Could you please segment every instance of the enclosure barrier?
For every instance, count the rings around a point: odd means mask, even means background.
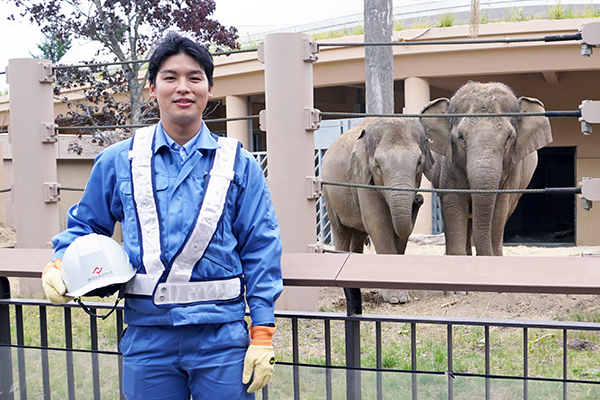
[[[443,398],[454,399],[465,383],[483,379],[480,390],[490,399],[496,383],[504,380],[522,382],[517,391],[527,400],[531,382],[545,382],[562,386],[563,398],[583,387],[600,394],[600,380],[574,378],[569,369],[568,332],[600,331],[600,324],[587,322],[531,321],[415,316],[363,315],[349,317],[342,313],[277,311],[278,335],[286,339],[277,346],[279,368],[273,383],[263,391],[262,398],[301,398],[301,392],[308,390],[307,381],[317,380],[328,399],[336,398],[361,399],[361,392],[369,399],[374,392],[380,399],[389,391],[409,385],[414,400],[431,385],[447,394]],[[72,328],[73,313],[80,311],[74,303],[54,307],[45,300],[11,299],[7,277],[40,277],[44,262],[52,256],[49,249],[0,249],[0,284],[4,300],[0,300],[0,353],[3,361],[0,365],[0,398],[12,399],[12,392],[17,389],[21,399],[28,398],[28,387],[47,398],[56,393],[57,365],[65,369],[59,380],[66,383],[65,398],[75,398],[75,381],[85,380],[94,399],[102,398],[102,391],[119,389],[107,389],[107,372],[120,384],[121,358],[116,345],[123,331],[122,308],[105,323],[89,318],[89,342],[83,344]],[[299,286],[318,287],[340,287],[451,291],[586,294],[600,294],[600,277],[597,257],[493,257],[283,253],[282,266],[285,289]],[[562,338],[562,377],[531,376],[529,347],[532,329],[546,329],[558,332],[557,336]],[[494,373],[490,334],[497,328],[513,328],[522,330],[523,346],[522,374],[518,375]],[[458,337],[455,330],[465,326],[482,327],[483,369],[474,372],[455,367],[458,355],[453,349]],[[445,328],[446,349],[442,370],[420,368],[418,326],[433,325]],[[387,339],[382,334],[385,324],[407,325],[408,359],[406,368],[384,366]],[[301,350],[306,347],[307,336],[301,330],[315,321],[322,321],[322,359],[319,363]],[[25,306],[39,314],[40,342],[25,343],[25,330],[31,323],[31,312],[24,312]],[[356,325],[364,327],[374,323],[373,338],[362,337],[349,341],[343,330]],[[342,344],[345,352],[354,351],[355,364],[333,359],[336,346],[332,343],[339,337],[346,337]],[[99,323],[112,325],[114,333],[110,349],[99,340]],[[375,361],[361,361],[361,341],[374,340]],[[51,337],[47,327],[61,321],[61,317],[53,316],[55,310],[62,310],[63,338]],[[112,303],[90,303],[90,307],[98,310],[111,307]],[[79,372],[82,361],[92,372],[86,379]],[[343,324],[343,328],[334,329],[336,322]],[[292,384],[284,383],[290,377]]]

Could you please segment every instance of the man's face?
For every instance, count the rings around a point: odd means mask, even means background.
[[[203,68],[194,58],[182,53],[168,58],[164,60],[157,75],[155,86],[150,82],[150,95],[157,99],[160,109],[160,114],[163,125],[178,126],[200,125],[202,114],[212,93],[212,87],[209,87],[209,83]]]

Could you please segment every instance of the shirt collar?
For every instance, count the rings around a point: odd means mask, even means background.
[[[195,150],[206,149],[216,149],[220,147],[214,136],[203,121],[200,131],[189,141],[184,146],[189,155]],[[175,142],[164,130],[161,123],[159,122],[156,127],[155,148],[155,153],[163,146],[171,147]]]

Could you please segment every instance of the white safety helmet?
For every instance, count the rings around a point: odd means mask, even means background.
[[[93,233],[76,238],[68,247],[63,255],[61,275],[67,289],[66,295],[77,298],[83,296],[99,296],[103,297],[111,295],[119,290],[121,286],[132,278],[136,272],[130,262],[127,254],[118,243],[109,237]]]

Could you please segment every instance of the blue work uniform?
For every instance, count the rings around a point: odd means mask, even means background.
[[[283,289],[281,274],[281,238],[269,191],[261,169],[251,154],[240,148],[236,156],[233,176],[222,215],[215,232],[201,260],[194,267],[190,281],[215,280],[241,276],[246,295],[233,300],[199,302],[186,305],[157,306],[149,295],[126,297],[124,317],[128,327],[120,346],[124,357],[124,390],[128,399],[188,399],[190,391],[195,398],[250,398],[241,382],[243,362],[249,339],[244,318],[247,301],[253,325],[274,324],[274,304]],[[181,149],[165,132],[159,123],[155,129],[152,153],[153,183],[159,221],[162,254],[161,258],[168,274],[170,263],[181,249],[193,226],[206,190],[206,184],[219,143],[204,123],[199,133]],[[82,199],[68,211],[68,229],[53,237],[54,257],[61,258],[66,248],[77,237],[91,233],[112,236],[116,221],[121,223],[124,247],[139,275],[146,272],[142,260],[140,227],[134,200],[129,154],[132,144],[132,138],[110,146],[97,156]]]

